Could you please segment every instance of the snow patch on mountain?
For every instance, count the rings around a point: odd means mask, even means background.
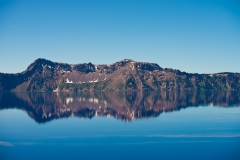
[[[66,83],[73,83],[73,82],[68,80],[68,77],[66,80]]]

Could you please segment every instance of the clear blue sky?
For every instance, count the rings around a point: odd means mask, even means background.
[[[228,71],[231,72],[240,72],[240,0],[81,0],[76,1],[66,0],[0,0],[0,72],[9,73],[15,73],[20,72],[26,69],[28,65],[38,58],[45,58],[57,62],[64,62],[74,64],[87,62],[91,62],[95,64],[109,64],[127,58],[137,61],[150,62],[154,62],[165,68],[173,68],[192,73],[212,73]]]

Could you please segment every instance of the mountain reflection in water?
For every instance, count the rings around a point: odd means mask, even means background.
[[[102,116],[113,117],[127,121],[130,121],[135,119],[160,116],[159,115],[164,112],[168,112],[177,111],[184,108],[195,106],[214,106],[223,107],[240,106],[240,92],[83,92],[79,93],[0,93],[0,110],[14,108],[23,110],[27,112],[29,116],[33,118],[36,122],[41,123],[60,118],[73,116],[87,118],[91,118],[95,116]]]

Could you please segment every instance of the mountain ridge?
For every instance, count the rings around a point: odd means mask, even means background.
[[[42,58],[38,58],[28,66],[26,70],[20,73],[12,74],[0,73],[0,91],[25,92],[56,92],[60,91],[65,92],[74,91],[76,92],[89,90],[91,91],[96,90],[111,91],[130,90],[141,91],[146,90],[151,91],[174,90],[240,90],[240,73],[225,72],[212,74],[204,74],[181,72],[180,70],[168,68],[161,68],[157,63],[137,62],[130,59],[126,59],[110,64],[94,64],[90,63],[71,64],[55,62]]]

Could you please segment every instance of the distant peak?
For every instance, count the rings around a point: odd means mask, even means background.
[[[125,59],[122,61],[129,62],[135,62],[131,59]]]
[[[131,63],[134,62],[136,62],[131,59],[123,59],[123,60],[113,63],[114,64],[119,64],[119,63],[123,64],[127,64],[131,62]]]
[[[41,62],[39,63],[49,61],[49,60],[43,58],[39,58],[37,59],[33,62],[37,63]]]
[[[27,70],[31,70],[34,66],[42,66],[43,64],[47,64],[53,66],[54,64],[55,63],[51,61],[43,58],[39,58],[37,59],[32,63],[28,66]]]

